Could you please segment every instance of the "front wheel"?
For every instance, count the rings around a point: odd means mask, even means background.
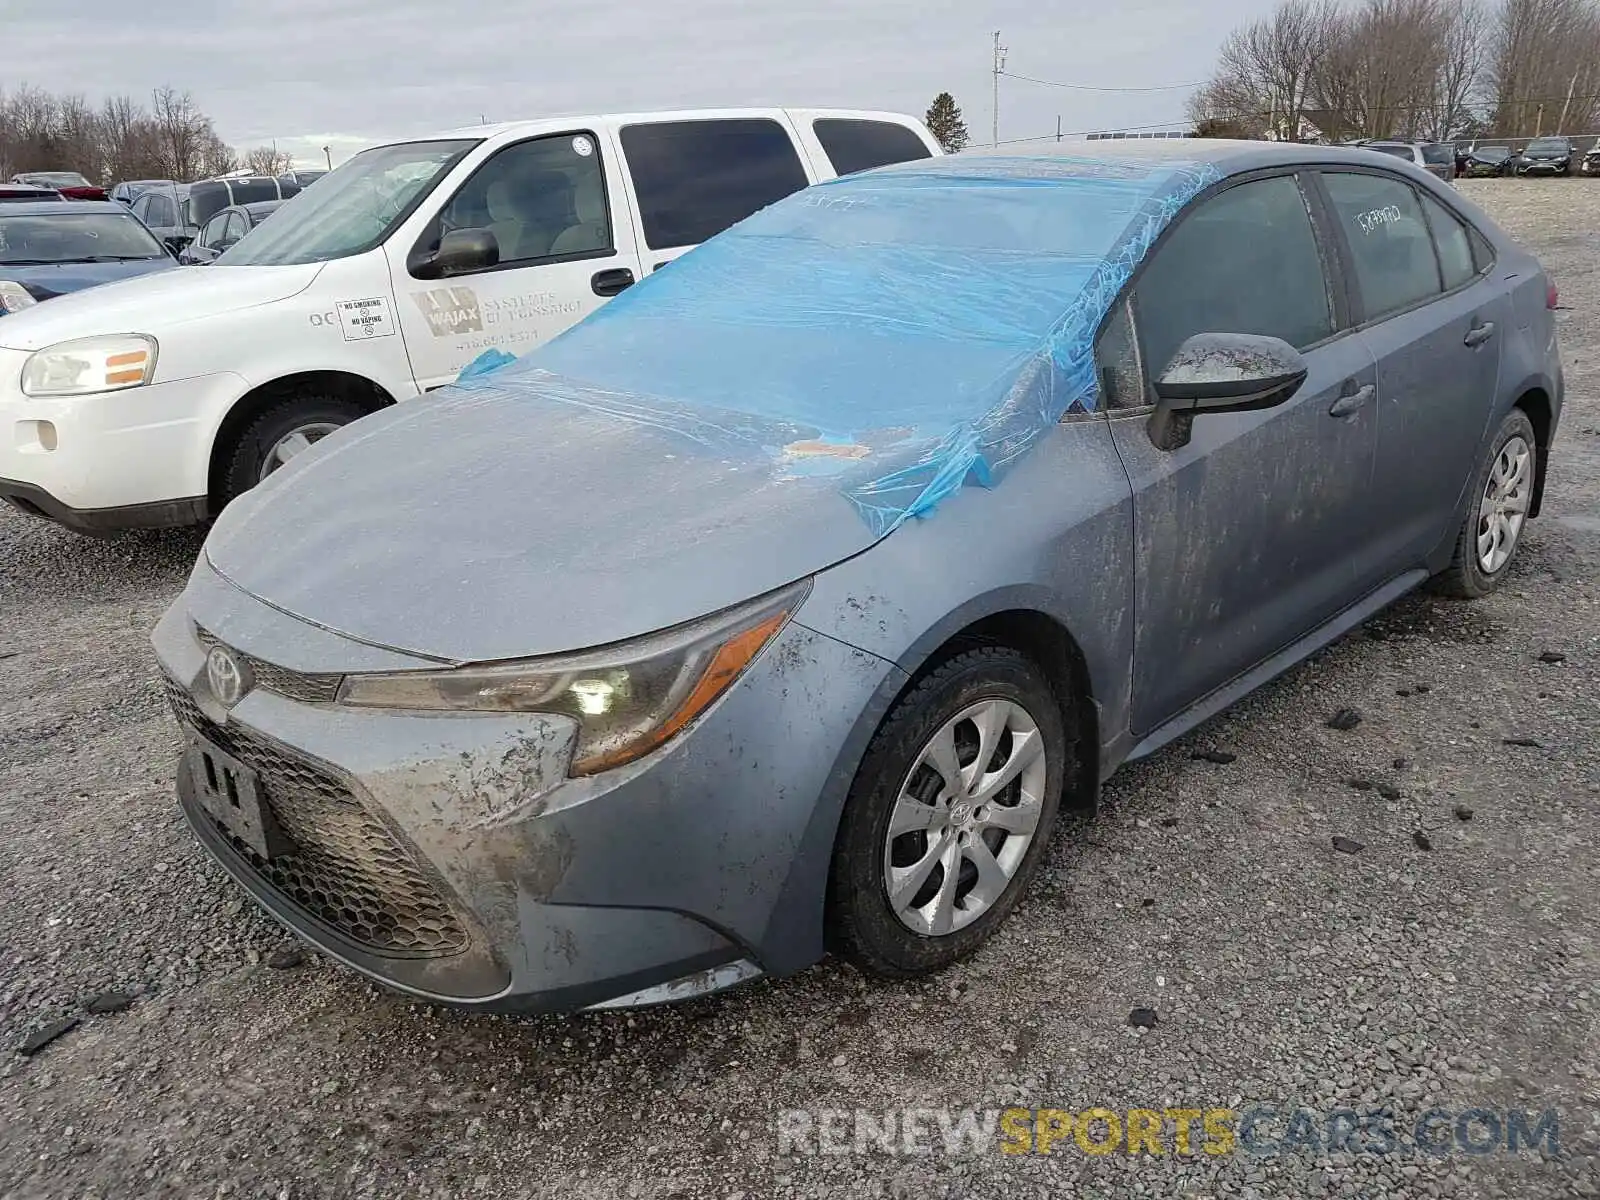
[[[830,880],[828,922],[830,946],[868,972],[890,978],[908,978],[941,969],[973,952],[999,925],[1019,900],[1045,851],[1057,815],[1069,754],[1059,699],[1042,673],[1025,655],[1007,648],[982,648],[959,654],[935,670],[897,703],[870,745],[847,801],[835,847]]]
[[[1471,505],[1459,532],[1451,564],[1433,580],[1436,590],[1461,598],[1480,598],[1495,590],[1506,578],[1528,516],[1537,472],[1537,440],[1530,420],[1522,410],[1514,409],[1504,420],[1490,443],[1490,450],[1475,477]]]
[[[221,482],[220,507],[261,482],[325,436],[365,415],[367,410],[353,401],[336,396],[304,395],[287,399],[263,412],[243,430],[229,450]]]

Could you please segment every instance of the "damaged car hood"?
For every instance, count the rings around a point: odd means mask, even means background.
[[[697,452],[677,433],[568,406],[450,389],[380,412],[332,434],[225,508],[207,540],[205,554],[212,567],[244,591],[296,617],[365,642],[457,663],[551,654],[619,641],[697,618],[814,573],[867,547],[875,538],[833,489],[794,488],[750,466]]]

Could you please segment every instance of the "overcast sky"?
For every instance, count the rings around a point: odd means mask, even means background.
[[[321,0],[228,0],[216,7],[164,0],[0,0],[0,88],[23,82],[98,98],[119,92],[142,97],[164,83],[191,92],[227,142],[242,148],[273,141],[309,164],[331,143],[335,162],[374,141],[466,124],[570,112],[730,104],[790,104],[886,108],[921,115],[938,90],[953,92],[976,143],[990,138],[992,31],[1001,30],[1008,71],[1037,79],[1099,87],[1147,88],[1205,79],[1221,39],[1234,23],[1270,9],[1274,0],[1043,0],[915,0],[615,0],[581,5],[500,0],[379,0],[358,6]],[[1058,115],[1066,132],[1182,122],[1187,90],[1110,94],[1000,79],[1000,137],[1006,139],[1054,133]]]

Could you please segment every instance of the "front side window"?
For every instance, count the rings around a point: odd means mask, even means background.
[[[494,235],[499,251],[499,264],[529,264],[547,260],[607,255],[615,251],[603,165],[595,135],[580,131],[531,139],[502,149],[480,166],[442,209],[439,217],[420,238],[411,255],[414,261],[437,252],[443,234],[462,229],[485,229]]]
[[[370,149],[352,157],[283,209],[255,235],[228,251],[227,265],[290,265],[325,261],[361,254],[380,244],[479,141],[475,140],[447,140],[403,143]]]
[[[220,214],[207,223],[196,239],[197,244],[202,248],[214,248],[220,244],[223,239],[224,229],[228,218],[226,214]]]
[[[1367,320],[1375,320],[1418,303],[1442,291],[1437,258],[1416,192],[1403,181],[1379,175],[1328,172],[1324,177],[1335,215],[1349,245]]]
[[[929,158],[931,154],[920,138],[906,126],[888,122],[863,119],[824,118],[813,121],[813,130],[835,171],[841,176],[893,163]]]
[[[1304,195],[1293,175],[1245,182],[1205,201],[1178,222],[1140,275],[1135,292],[1135,307],[1143,350],[1143,365],[1150,379],[1159,377],[1185,339],[1200,333],[1233,333],[1275,336],[1302,350],[1332,335],[1335,327],[1323,263]]]
[[[768,118],[668,122],[633,125],[621,129],[621,141],[638,200],[646,244],[654,250],[696,245],[780,199],[807,186],[809,181],[792,139],[782,125]]]
[[[178,224],[176,206],[172,199],[162,194],[152,194],[148,200],[146,223],[159,228],[171,228]]]
[[[0,266],[42,265],[57,263],[129,261],[170,257],[145,226],[129,213],[65,211],[48,215],[0,215]]]

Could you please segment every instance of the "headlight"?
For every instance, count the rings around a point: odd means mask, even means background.
[[[643,638],[577,654],[438,671],[346,676],[338,695],[339,703],[356,706],[435,711],[544,712],[572,716],[580,726],[571,775],[591,775],[627,763],[662,745],[690,723],[727,690],[798,609],[811,588],[809,580],[735,608]]]
[[[0,314],[14,313],[37,304],[37,299],[21,284],[7,280],[0,280]]]
[[[157,344],[154,338],[136,334],[120,334],[79,339],[56,344],[34,353],[24,364],[21,387],[24,393],[31,396],[70,396],[118,390],[146,385],[150,380],[156,364]]]

